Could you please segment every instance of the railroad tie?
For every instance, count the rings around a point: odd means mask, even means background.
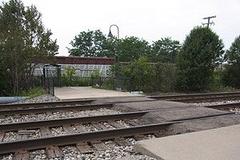
[[[78,143],[76,146],[78,149],[80,153],[85,154],[89,154],[93,153],[93,149],[90,147],[92,146],[90,146],[85,142],[80,142],[82,143]]]
[[[44,137],[49,137],[47,136],[51,135],[51,133],[49,127],[42,127],[40,128],[41,134],[41,136]]]
[[[62,153],[58,146],[56,146],[50,145],[52,146],[47,146],[46,151],[49,159],[54,158],[61,158],[62,157]]]
[[[103,130],[102,125],[101,127],[100,123],[93,123],[89,124],[91,125],[97,129],[98,130]]]
[[[140,134],[139,135],[135,135],[134,138],[135,140],[139,141],[145,139],[145,136]]]
[[[108,147],[103,143],[105,142],[99,141],[91,141],[92,146],[97,150],[99,151],[103,151],[108,149]]]
[[[117,145],[122,146],[128,146],[132,144],[124,138],[115,138],[114,141]]]
[[[71,124],[65,124],[64,123],[63,128],[65,132],[70,134],[73,133],[73,126],[72,128]]]
[[[126,122],[132,126],[136,126],[140,124],[137,122],[136,121],[136,120],[130,120]]]
[[[83,125],[79,125],[77,124],[73,126],[80,132],[81,133],[87,132],[86,131],[86,129],[85,131]]]
[[[93,126],[99,130],[108,130],[109,128],[103,124],[101,123],[92,123]]]
[[[0,142],[2,142],[4,138],[5,133],[4,132],[0,132]]]
[[[124,126],[120,124],[115,121],[109,121],[108,123],[115,128],[126,128]]]
[[[15,152],[15,155],[14,158],[15,156],[14,160],[28,160],[29,158],[29,152],[26,150],[19,150]]]

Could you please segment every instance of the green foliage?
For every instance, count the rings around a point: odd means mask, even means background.
[[[98,87],[102,85],[103,81],[102,83],[102,78],[100,74],[100,71],[98,70],[94,70],[91,74],[90,79],[91,77],[92,86]]]
[[[131,63],[126,67],[122,70],[123,77],[125,77],[128,82],[129,83],[124,83],[127,85],[127,89],[129,90],[136,91],[148,91],[152,89],[151,81],[153,77],[154,74],[152,73],[153,69],[151,65],[149,64],[147,59],[143,57],[142,57],[137,60]]]
[[[113,71],[117,71],[118,75],[114,78],[118,81],[122,82],[116,86],[129,91],[141,91],[148,92],[161,91],[165,92],[174,90],[176,80],[175,79],[176,75],[175,74],[175,65],[168,63],[169,64],[159,63],[154,64],[149,62],[147,58],[143,57],[139,58],[139,59],[132,62],[128,64],[125,64],[117,65],[113,67]]]
[[[116,54],[118,61],[124,62],[128,62],[132,61],[137,60],[141,57],[146,56],[150,53],[150,47],[147,41],[140,39],[136,37],[127,37],[123,39],[120,39],[117,43],[116,50]]]
[[[61,78],[61,85],[64,86],[88,86],[92,85],[92,78],[90,77],[80,77],[76,75],[76,70],[72,67],[66,67],[64,72]],[[98,75],[98,71],[97,71],[92,74],[93,77],[97,77]]]
[[[31,98],[43,95],[44,93],[45,95],[45,90],[41,87],[34,87],[36,88],[27,89],[29,90],[24,90],[19,93],[19,97],[20,96]]]
[[[229,64],[240,64],[240,36],[238,36],[234,41],[231,46],[229,50],[227,50],[225,57],[225,58]]]
[[[240,89],[240,65],[236,63],[232,63],[234,64],[228,65],[229,64],[225,65],[225,68],[223,74],[222,80],[224,84],[224,85]]]
[[[173,40],[170,38],[161,38],[160,40],[153,42],[152,46],[151,47],[151,52],[149,56],[150,60],[153,62],[171,63],[175,63],[176,57],[180,50],[181,46],[179,42],[180,41]]]
[[[154,91],[158,91],[167,92],[174,91],[176,86],[176,68],[175,64],[169,63],[157,63],[155,66],[155,79],[154,84],[155,82],[155,87]]]
[[[100,71],[98,70],[94,70],[91,74],[91,78],[95,79],[100,78]]]
[[[84,31],[79,33],[70,44],[73,46],[70,50],[69,48],[70,55],[74,56],[93,57],[113,57],[117,58],[118,61],[126,61],[124,62],[132,61],[136,60],[142,56],[147,55],[150,53],[150,47],[147,41],[140,39],[136,37],[128,37],[121,39],[111,38],[107,38],[100,30],[92,31],[87,30],[89,31]]]
[[[35,6],[25,7],[23,3],[19,0],[11,0],[0,5],[0,55],[1,59],[0,64],[0,75],[5,75],[4,79],[8,81],[7,85],[8,91],[15,94],[18,93],[18,90],[28,86],[23,84],[27,84],[32,75],[32,71],[33,67],[31,63],[33,59],[44,58],[55,55],[57,53],[58,47],[55,40],[51,40],[50,37],[52,34],[50,30],[45,30],[41,21],[41,14],[37,10]],[[0,88],[0,92],[3,89],[3,88]]]
[[[70,79],[72,80],[67,79],[63,77],[61,77],[61,85],[64,86],[90,86],[92,83],[91,78],[87,77],[82,77],[74,76]]]
[[[63,84],[65,84],[67,86],[71,86],[73,83],[74,78],[76,73],[76,70],[72,67],[67,67],[66,66],[65,71],[62,76],[62,80]]]
[[[223,83],[228,86],[234,87],[239,89],[240,87],[240,52],[240,36],[238,36],[232,44],[230,48],[226,53],[225,57],[228,63],[228,64],[225,65],[225,67],[223,75]]]
[[[103,33],[100,30],[92,31],[87,30],[89,31],[84,31],[79,33],[79,35],[75,36],[74,40],[69,44],[71,44],[73,48],[71,49],[69,49],[70,55],[75,56],[94,57],[101,57],[106,56],[103,54],[107,54],[106,51],[107,43],[107,39]]]
[[[177,58],[177,85],[178,89],[185,91],[203,91],[209,88],[209,85],[212,79],[214,68],[221,62],[223,53],[224,53],[223,48],[223,44],[217,35],[208,28],[200,27],[196,27],[191,31],[190,35],[187,36],[180,53]]]

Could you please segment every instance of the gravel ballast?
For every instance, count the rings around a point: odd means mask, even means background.
[[[14,104],[29,103],[36,103],[51,102],[55,102],[60,100],[56,97],[49,94],[44,94],[46,95],[43,95],[31,98],[27,98],[27,99],[12,103]]]
[[[15,123],[22,122],[35,121],[46,120],[50,120],[64,118],[83,117],[92,116],[105,115],[114,114],[118,114],[122,112],[114,110],[111,109],[101,108],[96,110],[78,111],[60,111],[43,113],[31,114],[25,114],[19,115],[17,114],[13,115],[9,115],[0,118],[0,123]]]

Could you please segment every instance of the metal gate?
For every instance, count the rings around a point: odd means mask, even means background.
[[[49,65],[44,65],[43,69],[44,83],[44,88],[47,92],[49,94],[54,95],[54,87],[56,86],[60,86],[61,70],[61,66],[59,65],[53,65],[47,64]]]

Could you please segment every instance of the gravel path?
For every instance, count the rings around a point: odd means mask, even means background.
[[[48,120],[64,118],[79,117],[94,116],[101,115],[118,114],[122,112],[110,109],[102,108],[100,109],[95,110],[79,111],[60,111],[43,113],[33,114],[14,115],[9,115],[0,118],[0,123],[9,123],[26,122],[31,121]]]

